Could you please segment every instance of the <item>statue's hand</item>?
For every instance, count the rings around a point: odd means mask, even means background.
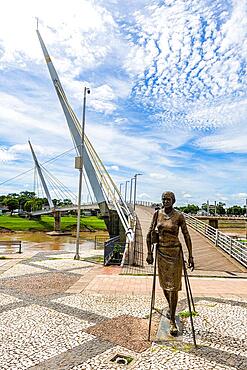
[[[153,264],[154,260],[153,258],[153,254],[152,253],[148,253],[146,260],[147,263],[149,264]]]
[[[188,263],[188,268],[190,268],[191,272],[193,271],[195,266],[194,265],[194,261],[192,256],[189,256]]]

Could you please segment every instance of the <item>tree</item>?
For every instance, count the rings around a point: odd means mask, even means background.
[[[227,214],[230,215],[240,215],[244,214],[244,210],[245,211],[241,206],[235,205],[233,206],[228,208],[227,210]]]
[[[11,217],[12,215],[14,210],[18,208],[19,203],[17,199],[13,198],[6,198],[5,203],[5,204],[8,208],[10,212]]]
[[[224,215],[226,212],[225,208],[224,208],[226,204],[221,202],[219,202],[216,207],[216,213],[220,215]]]
[[[27,201],[24,205],[24,210],[28,212],[30,212],[42,209],[43,203],[43,198],[33,198],[35,199],[31,199]]]
[[[28,198],[28,199],[32,199],[35,198],[35,192],[26,191],[22,191],[21,193],[20,191],[20,197],[23,197],[21,196]]]
[[[0,198],[0,202],[1,206],[3,204],[5,204],[6,195],[1,195]]]
[[[54,206],[57,207],[61,206],[63,203],[61,199],[52,199]]]
[[[192,204],[189,204],[186,206],[179,207],[179,208],[182,212],[187,213],[196,214],[199,209],[200,208],[196,205]]]
[[[73,204],[71,200],[66,198],[67,199],[63,199],[63,203],[62,201],[63,205],[72,205]]]

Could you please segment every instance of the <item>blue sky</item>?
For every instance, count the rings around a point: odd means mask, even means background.
[[[247,144],[246,106],[247,14],[247,4],[245,0],[222,1],[186,0],[149,1],[144,0],[126,1],[105,0],[85,1],[73,0],[65,3],[58,1],[10,0],[2,4],[0,21],[0,183],[33,167],[32,159],[26,140],[31,140],[40,162],[44,162],[73,147],[67,124],[49,76],[35,31],[36,23],[35,17],[39,17],[39,29],[51,56],[69,100],[76,113],[80,118],[84,85],[92,88],[87,100],[86,131],[95,148],[117,184],[128,180],[136,173],[142,173],[138,183],[138,200],[158,201],[163,190],[171,190],[175,192],[178,204],[223,201],[228,204],[244,204],[247,196]],[[49,171],[76,193],[78,173],[74,168],[74,152],[70,151],[67,155],[48,165]],[[33,189],[33,172],[0,186],[0,194]]]

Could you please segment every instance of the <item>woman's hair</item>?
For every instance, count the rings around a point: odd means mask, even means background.
[[[162,195],[162,201],[163,199],[163,198],[167,196],[171,198],[172,198],[173,202],[173,204],[174,204],[176,200],[175,195],[174,193],[170,191],[165,191],[167,192],[163,192]]]

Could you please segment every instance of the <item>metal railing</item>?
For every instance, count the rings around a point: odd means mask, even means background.
[[[114,245],[117,243],[119,243],[120,237],[118,236],[116,236],[108,240],[104,243],[104,265],[110,264],[109,263],[109,262],[113,256]]]
[[[11,246],[18,246],[18,251],[17,253],[21,254],[22,252],[22,242],[18,240],[19,241],[15,240],[10,240],[6,241],[6,240],[4,241],[0,241],[0,246],[6,246],[4,247]]]
[[[206,237],[215,244],[215,246],[220,248],[245,267],[247,268],[247,246],[244,244],[236,240],[207,224],[201,221],[190,215],[184,214],[186,221],[186,223],[194,229],[199,232]]]

